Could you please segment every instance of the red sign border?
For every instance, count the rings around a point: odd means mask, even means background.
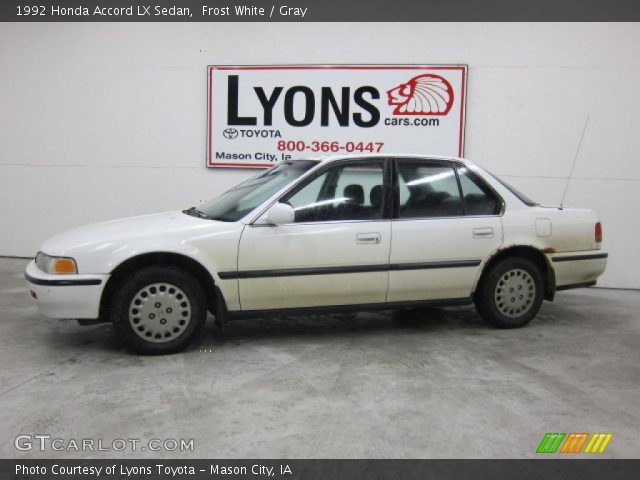
[[[460,123],[458,157],[462,157],[464,153],[464,148],[466,117],[466,95],[468,75],[468,65],[464,64],[454,65],[405,65],[254,65],[236,66],[224,65],[220,66],[212,65],[207,65],[207,76],[208,82],[207,91],[208,95],[207,126],[207,160],[206,167],[211,168],[265,168],[272,167],[272,163],[220,163],[212,161],[212,137],[213,123],[212,119],[213,103],[213,71],[218,70],[329,70],[333,69],[342,70],[460,70],[463,76],[461,90],[460,113]]]

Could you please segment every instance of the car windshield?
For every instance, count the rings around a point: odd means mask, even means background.
[[[532,200],[528,197],[502,179],[490,172],[486,172],[488,173],[508,190],[521,201],[528,206],[536,206],[540,203]]]
[[[300,176],[318,163],[311,160],[295,160],[282,162],[252,177],[214,199],[207,201],[200,205],[184,211],[184,213],[204,218],[228,222],[237,221],[249,213],[283,187]]]

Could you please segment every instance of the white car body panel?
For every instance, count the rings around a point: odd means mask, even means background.
[[[594,240],[594,226],[597,221],[597,217],[594,211],[583,209],[567,209],[561,210],[556,207],[528,207],[527,210],[506,211],[503,217],[504,231],[504,237],[503,248],[519,245],[529,245],[546,254],[550,264],[554,270],[556,287],[593,282],[603,273],[606,266],[606,258],[599,258],[587,260],[554,262],[554,257],[564,257],[568,254],[579,256],[587,254],[592,254],[601,248]],[[551,231],[550,235],[539,235],[536,228],[539,219],[547,219]]]
[[[37,302],[42,314],[54,318],[98,318],[102,291],[114,269],[128,260],[144,254],[164,252],[185,256],[199,263],[209,272],[225,301],[229,312],[315,307],[339,305],[392,303],[429,300],[471,298],[484,268],[494,255],[513,246],[532,247],[543,253],[554,274],[557,288],[594,282],[606,267],[606,256],[594,240],[595,211],[525,205],[501,183],[468,160],[446,157],[386,154],[379,157],[435,159],[460,162],[478,174],[504,201],[504,210],[500,215],[441,218],[292,224],[277,226],[252,225],[285,192],[330,162],[359,156],[330,156],[275,194],[238,222],[222,222],[188,216],[179,211],[121,219],[86,226],[55,236],[44,242],[40,250],[47,255],[73,257],[78,265],[78,275],[51,275],[40,271],[32,261],[26,271],[29,287],[37,296]],[[242,278],[243,272],[275,269],[312,268],[462,261],[479,260],[477,265],[452,268],[394,269],[360,272]],[[81,281],[88,278],[101,279],[100,285],[61,286],[40,284],[58,280]],[[356,234],[378,233],[380,241],[374,244],[357,244]],[[474,238],[474,228],[482,234]],[[566,260],[566,256],[576,256],[576,260]],[[493,235],[486,235],[487,229],[492,229]],[[362,155],[362,159],[377,155]]]
[[[502,243],[502,224],[499,216],[449,218],[411,219],[392,221],[392,249],[390,259],[391,265],[398,264],[427,263],[435,267],[441,262],[449,262],[453,264],[478,261],[475,265],[446,268],[431,268],[400,270],[391,270],[389,277],[389,289],[387,298],[389,302],[427,300],[469,297],[480,272],[482,261],[495,252]],[[422,287],[429,284],[428,292]]]
[[[227,302],[229,310],[239,309],[239,300],[236,280],[221,282],[217,274],[220,271],[233,270],[237,268],[237,246],[244,224],[235,222],[231,223],[206,220],[186,215],[180,211],[175,211],[127,218],[98,223],[75,229],[53,237],[44,242],[40,250],[49,255],[63,256],[75,258],[78,264],[79,274],[109,274],[119,265],[129,259],[145,253],[166,252],[184,255],[198,262],[208,270],[221,290]],[[67,315],[71,318],[96,318],[73,315]],[[64,276],[71,279],[75,276]]]
[[[247,227],[241,240],[237,266],[240,272],[252,270],[322,268],[387,264],[391,240],[391,227],[388,221],[358,221],[283,225],[278,227],[256,226]],[[386,300],[388,277],[386,270],[360,273],[309,275],[298,275],[239,279],[239,285],[242,309],[247,310],[314,307],[325,305],[341,305],[367,303],[382,303]],[[358,234],[364,239],[378,237],[378,243],[358,243]]]

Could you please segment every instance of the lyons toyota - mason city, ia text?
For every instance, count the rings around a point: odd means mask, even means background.
[[[110,465],[62,465],[54,463],[50,468],[43,465],[33,465],[15,464],[15,475],[42,475],[67,476],[71,475],[92,476],[98,478],[103,475],[108,476],[116,475],[127,478],[151,475],[160,475],[170,477],[193,476],[197,474],[196,467],[189,465],[171,465],[157,464],[152,466],[146,465],[127,465],[114,463]],[[294,474],[291,468],[288,464],[271,465],[254,464],[250,467],[245,466],[210,464],[208,473],[215,476],[220,475],[251,475],[261,477],[273,477],[277,474],[281,476]],[[199,469],[201,473],[207,470]]]

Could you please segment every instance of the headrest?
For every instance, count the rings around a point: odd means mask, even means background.
[[[360,205],[364,204],[364,190],[362,186],[358,184],[349,184],[344,189],[343,196],[347,198],[349,202],[355,204]]]
[[[377,185],[371,188],[370,195],[370,203],[376,210],[380,208],[382,204],[383,198],[383,185]]]

